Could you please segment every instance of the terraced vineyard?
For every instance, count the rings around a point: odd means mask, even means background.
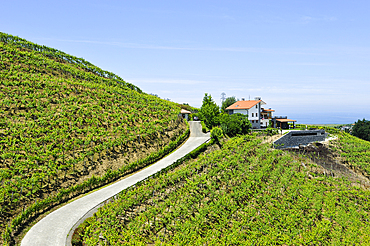
[[[0,32],[0,214],[1,232],[6,242],[11,242],[14,234],[26,224],[48,209],[77,195],[107,183],[157,160],[173,149],[187,137],[188,132],[186,123],[178,119],[179,107],[175,104],[141,92],[139,88],[124,81],[112,73],[102,70],[83,60],[54,49],[39,45]]]
[[[103,70],[84,60],[51,48],[35,44],[0,32],[0,231],[2,235],[0,244],[13,244],[20,232],[41,215],[56,206],[72,198],[108,183],[147,165],[164,156],[182,142],[189,133],[186,123],[178,119],[179,107],[175,104],[144,93],[138,87],[126,82],[113,73]],[[370,244],[370,210],[369,191],[344,179],[333,177],[321,167],[313,163],[316,157],[301,153],[273,150],[254,136],[242,136],[225,141],[220,149],[215,145],[195,160],[187,160],[123,192],[113,201],[102,208],[79,228],[76,244],[93,245],[137,245],[152,244],[183,245],[187,244],[198,245],[246,244],[251,245],[349,245]],[[346,134],[337,132],[339,138],[329,146],[348,168],[369,178],[370,172],[369,164],[370,160],[369,143]]]
[[[84,222],[79,229],[80,240],[75,236],[75,245],[154,245],[272,245],[351,245],[368,244],[370,240],[370,191],[361,189],[342,179],[328,176],[321,167],[309,162],[306,156],[279,150],[271,150],[268,145],[251,136],[245,136],[232,139],[222,145],[222,149],[200,156],[195,160],[189,160],[174,168],[121,193],[117,199],[103,207],[92,217]]]
[[[342,131],[338,136],[338,141],[333,142],[332,146],[345,161],[348,166],[353,170],[360,173],[369,179],[370,179],[370,142],[360,139]]]

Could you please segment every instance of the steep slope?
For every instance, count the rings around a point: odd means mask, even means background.
[[[70,80],[87,81],[95,83],[117,86],[124,88],[129,88],[136,91],[141,92],[141,91],[138,87],[126,82],[121,78],[113,73],[100,69],[82,58],[78,58],[53,48],[33,43],[21,38],[0,32],[0,41],[2,45],[0,53],[0,58],[4,57],[8,59],[2,60],[2,69],[7,69],[15,72],[13,79],[17,78],[17,70],[21,69],[25,72],[38,76],[48,74],[54,76],[67,78]]]
[[[337,141],[332,141],[331,148],[335,150],[339,156],[337,161],[343,161],[346,166],[357,173],[362,175],[369,179],[370,179],[370,142],[353,136],[349,134],[344,132],[339,132]]]
[[[48,209],[70,198],[116,179],[156,160],[173,149],[185,139],[188,133],[186,123],[177,118],[180,108],[175,104],[141,92],[139,88],[124,81],[114,74],[102,70],[83,60],[53,49],[35,44],[0,32],[0,190],[0,219],[2,236],[8,241],[26,224]]]

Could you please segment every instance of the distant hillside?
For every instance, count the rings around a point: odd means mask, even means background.
[[[21,38],[0,32],[0,41],[2,45],[0,53],[0,57],[7,57],[11,56],[14,58],[6,62],[6,60],[2,60],[2,69],[16,70],[22,68],[26,72],[34,74],[38,73],[42,75],[47,74],[58,77],[67,78],[71,80],[75,79],[81,81],[85,81],[104,84],[112,86],[117,86],[123,88],[129,88],[139,92],[143,92],[138,87],[126,82],[121,78],[113,73],[100,69],[82,58],[78,58],[53,48],[33,43]],[[15,61],[19,66],[15,67]]]
[[[6,242],[10,242],[22,227],[50,208],[73,197],[114,180],[137,169],[149,164],[171,151],[187,137],[188,131],[185,122],[177,118],[181,108],[176,104],[144,93],[137,87],[124,81],[115,74],[105,71],[80,58],[75,57],[54,49],[38,45],[10,35],[0,33],[0,215],[1,231]]]

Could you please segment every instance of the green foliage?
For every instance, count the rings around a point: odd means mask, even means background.
[[[209,130],[206,126],[204,122],[202,121],[201,120],[202,131],[203,133],[207,133]]]
[[[182,109],[184,109],[192,112],[193,113],[197,113],[199,110],[199,108],[196,108],[191,106],[187,103],[179,104],[181,103],[176,103],[176,105]]]
[[[348,162],[350,167],[355,171],[359,171],[366,176],[370,178],[370,142],[360,139],[349,134],[344,132],[339,132],[338,137],[337,144],[331,147],[338,151],[343,159],[344,157],[347,163]]]
[[[82,183],[69,187],[65,189],[61,189],[57,194],[49,195],[46,199],[40,200],[28,207],[23,211],[15,218],[11,222],[11,228],[15,229],[20,226],[33,215],[37,214],[50,207],[59,203],[67,200],[71,196],[92,190],[110,182],[114,181],[121,176],[129,172],[135,171],[147,165],[154,163],[168,154],[172,151],[188,137],[190,133],[189,128],[181,135],[175,141],[171,142],[162,149],[157,152],[150,155],[147,158],[139,160],[123,166],[119,169],[113,171],[109,169],[103,176],[99,177],[92,176],[91,178],[87,180]],[[11,233],[11,229],[8,226],[3,234],[3,238],[7,236],[10,238]]]
[[[225,112],[225,109],[230,106],[236,102],[237,102],[236,98],[234,96],[232,97],[227,97],[223,103],[222,104],[221,108],[221,112]]]
[[[268,128],[273,128],[273,121],[270,119],[269,121]]]
[[[120,193],[118,198],[100,209],[88,222],[83,237],[83,245],[97,245],[103,236],[109,245],[161,245],[268,245],[272,244],[283,245],[360,245],[368,243],[370,226],[367,219],[370,215],[370,192],[350,185],[341,179],[336,179],[316,172],[308,166],[302,167],[303,159],[281,151],[269,151],[269,144],[261,145],[259,140],[246,136],[230,139],[218,150],[205,155],[200,155],[196,161],[189,160],[175,166]]]
[[[268,135],[272,136],[273,135],[279,134],[279,130],[274,128],[269,127],[265,129],[265,131]]]
[[[367,141],[370,141],[370,121],[364,119],[362,120],[358,120],[355,124],[352,129],[352,134],[357,137]]]
[[[230,115],[226,114],[221,115],[219,121],[220,121],[220,125],[223,131],[223,133],[229,136],[235,136],[241,134],[246,134],[250,132],[251,127],[252,127],[247,115],[240,114],[240,113]]]
[[[216,141],[220,141],[223,137],[223,132],[221,128],[219,127],[214,127],[211,131],[211,135],[210,133],[211,138],[215,139]]]
[[[95,82],[108,84],[108,85],[131,89],[141,93],[141,89],[134,85],[126,82],[114,73],[103,70],[87,61],[82,58],[78,58],[53,48],[33,43],[21,38],[0,32],[0,43],[4,44],[0,47],[3,49],[2,53],[18,53],[17,55],[25,56],[32,56],[27,59],[35,59],[35,55],[41,55],[43,59],[39,59],[31,62],[33,63],[37,62],[37,65],[42,67],[44,66],[63,73],[63,74],[71,76],[75,78],[87,80],[90,82]],[[28,54],[25,52],[19,54],[19,51],[15,52],[14,48],[26,49]],[[38,72],[36,67],[32,72]],[[29,63],[24,64],[29,66]],[[71,67],[67,64],[73,65]]]
[[[114,75],[92,66],[80,59],[46,47],[36,45],[21,39],[0,33],[0,230],[3,234],[3,240],[8,240],[9,232],[5,225],[11,224],[11,229],[16,230],[33,216],[72,197],[111,181],[121,176],[151,163],[169,152],[188,136],[181,135],[182,130],[176,132],[172,138],[160,143],[157,135],[163,136],[165,131],[174,131],[180,123],[178,116],[179,109],[176,104],[144,93],[140,93],[140,89],[129,86]],[[144,155],[135,162],[125,163],[113,170],[105,167],[103,162],[110,161],[124,156],[139,144],[155,145],[159,152]],[[100,169],[100,176],[88,178],[91,174]],[[60,185],[68,183],[68,187],[62,190]],[[175,139],[180,135],[182,136],[181,141]]]
[[[198,117],[199,120],[199,113],[197,111],[196,113],[192,113],[193,118],[196,117]]]
[[[204,95],[202,106],[199,113],[200,119],[200,120],[204,121],[205,124],[207,128],[212,129],[213,127],[218,125],[218,117],[220,113],[219,108],[215,102],[213,100],[211,96],[206,93],[205,92],[205,97]]]

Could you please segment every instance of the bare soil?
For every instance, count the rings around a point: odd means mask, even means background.
[[[298,155],[304,155],[319,166],[315,171],[321,173],[335,177],[348,179],[352,185],[361,187],[365,189],[370,189],[370,180],[366,177],[360,172],[352,169],[348,162],[338,153],[334,152],[330,147],[331,146],[327,143],[317,143],[311,144],[297,148],[289,148],[285,149],[285,150]]]

